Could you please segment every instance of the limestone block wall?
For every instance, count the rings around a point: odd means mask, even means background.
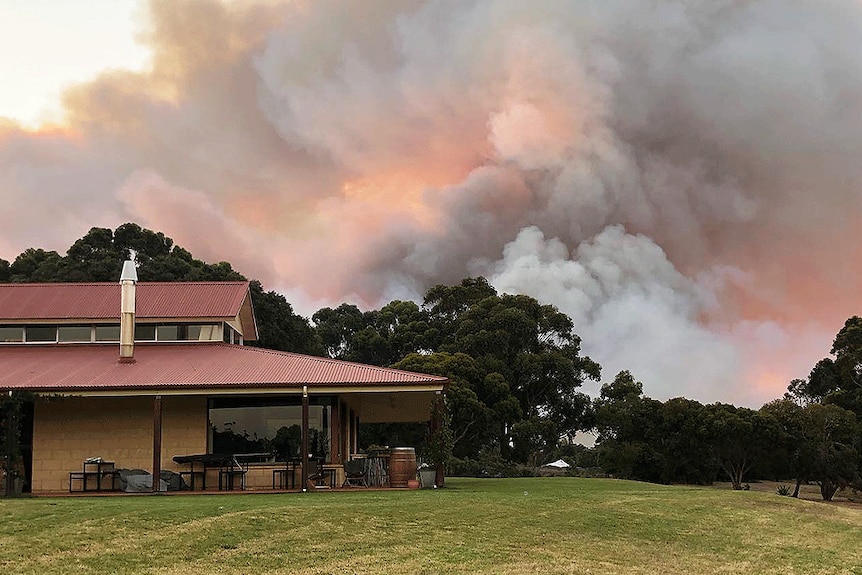
[[[90,457],[101,457],[105,460],[115,462],[117,468],[139,468],[152,472],[153,419],[153,397],[142,396],[108,398],[80,397],[40,398],[36,401],[34,415],[32,489],[36,493],[69,491],[69,472],[82,470],[83,461]],[[181,470],[171,459],[175,455],[205,453],[207,449],[207,409],[206,398],[202,396],[163,396],[162,415],[162,469]]]

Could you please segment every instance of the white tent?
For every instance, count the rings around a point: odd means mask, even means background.
[[[544,467],[551,467],[561,469],[569,468],[571,466],[563,460],[559,459],[555,461],[544,465]]]

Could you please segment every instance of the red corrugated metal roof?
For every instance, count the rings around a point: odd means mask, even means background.
[[[0,390],[12,389],[51,392],[183,389],[278,388],[293,388],[305,385],[368,386],[425,385],[440,389],[448,380],[442,377],[258,348],[218,343],[203,344],[136,344],[134,364],[118,363],[118,347],[113,345],[0,345]]]
[[[118,319],[120,314],[120,283],[64,283],[18,284],[0,284],[0,320],[11,321],[85,319],[89,320]],[[141,318],[233,318],[239,314],[243,302],[249,290],[247,282],[142,282],[137,284],[136,305],[136,317]]]

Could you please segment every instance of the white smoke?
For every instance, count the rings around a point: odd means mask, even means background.
[[[510,293],[526,293],[540,300],[553,302],[573,319],[583,343],[583,350],[602,364],[607,381],[618,371],[628,369],[645,382],[648,396],[666,399],[679,394],[679,382],[685,382],[686,392],[703,400],[717,400],[728,395],[730,386],[736,397],[748,395],[740,388],[740,354],[731,341],[699,324],[698,315],[716,306],[712,293],[677,271],[660,248],[645,236],[628,234],[619,226],[610,226],[591,240],[581,243],[572,255],[558,239],[546,239],[537,227],[523,229],[515,240],[506,246],[491,281],[500,290]]]

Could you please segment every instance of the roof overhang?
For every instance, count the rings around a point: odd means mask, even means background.
[[[187,343],[165,344],[136,344],[134,363],[120,363],[116,346],[92,344],[35,345],[31,344],[0,345],[0,391],[19,390],[46,394],[92,396],[261,394],[300,394],[304,386],[313,394],[358,393],[404,393],[442,390],[449,381],[443,377],[304,355],[222,343]]]
[[[188,388],[176,387],[165,388],[154,386],[149,388],[123,389],[68,389],[64,390],[46,389],[31,389],[27,391],[63,397],[127,397],[160,395],[165,396],[244,396],[251,395],[274,396],[302,396],[304,387],[245,387],[223,388],[192,387]],[[359,385],[305,386],[309,395],[346,395],[422,393],[439,393],[443,391],[444,385],[432,385],[389,386],[371,385],[363,386]]]

